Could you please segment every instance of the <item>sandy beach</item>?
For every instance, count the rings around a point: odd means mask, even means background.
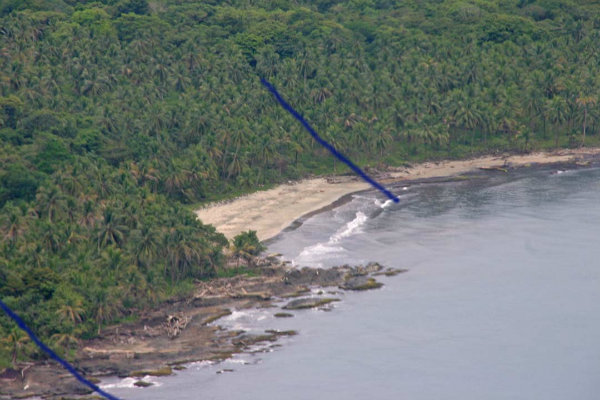
[[[340,176],[333,178],[316,178],[280,185],[272,189],[257,192],[223,203],[211,204],[196,211],[198,218],[205,223],[213,225],[229,239],[243,231],[255,230],[260,240],[272,238],[300,217],[324,208],[347,194],[370,189],[370,185],[354,176]],[[429,162],[414,165],[408,168],[390,168],[389,173],[377,178],[384,183],[453,176],[481,168],[490,168],[507,166],[516,167],[531,164],[546,164],[566,162],[575,162],[589,156],[600,154],[600,148],[585,148],[581,149],[563,149],[551,152],[541,152],[522,155],[488,156],[466,160]]]

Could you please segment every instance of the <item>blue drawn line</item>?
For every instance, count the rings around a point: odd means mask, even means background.
[[[31,330],[18,315],[13,312],[5,303],[0,300],[0,306],[6,313],[9,317],[13,319],[20,328],[25,331],[38,347],[59,363],[77,379],[78,381],[87,386],[101,395],[110,400],[120,400],[120,399],[104,391],[78,373],[73,366],[59,356],[52,350],[45,345]]]
[[[295,117],[312,136],[315,140],[341,161],[347,165],[364,180],[382,192],[393,201],[396,203],[400,202],[397,196],[396,196],[376,181],[370,177],[356,165],[346,157],[335,149],[332,145],[320,137],[304,118],[287,103],[270,83],[262,77],[261,80],[262,83],[275,97],[282,107]]]

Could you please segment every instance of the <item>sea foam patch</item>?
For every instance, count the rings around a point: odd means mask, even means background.
[[[151,384],[156,387],[161,387],[162,383],[154,377],[146,375],[142,378],[138,378],[128,377],[121,379],[115,382],[109,382],[98,385],[102,389],[128,389],[139,388],[135,384],[136,382],[141,381]]]
[[[329,237],[328,241],[315,244],[304,248],[298,256],[294,260],[294,265],[309,263],[315,266],[323,266],[319,261],[325,256],[343,253],[347,251],[338,244],[344,239],[356,234],[362,233],[362,228],[368,220],[368,216],[363,211],[358,211],[353,219],[338,229],[334,234]]]

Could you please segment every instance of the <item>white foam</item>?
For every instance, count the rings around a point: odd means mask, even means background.
[[[224,318],[225,320],[234,321],[244,318],[251,316],[251,312],[247,310],[240,311],[236,310],[235,309],[232,313]]]
[[[298,258],[308,258],[312,259],[314,257],[333,253],[342,252],[345,250],[341,247],[337,246],[330,246],[328,241],[328,243],[318,243],[314,245],[307,247],[299,254]]]
[[[193,362],[188,364],[188,368],[193,368],[197,370],[199,370],[215,364],[215,361],[209,360],[201,360],[203,361],[199,361]]]
[[[268,319],[271,314],[263,310],[253,309],[247,310],[235,310],[229,315],[222,318],[215,322],[215,323],[228,329],[250,331],[255,330],[254,326],[256,322]]]
[[[148,375],[141,378],[134,378],[130,377],[124,378],[114,383],[101,384],[99,387],[104,390],[106,389],[127,388],[138,388],[134,384],[138,381],[142,381],[153,384],[153,386],[158,387],[162,385],[160,382],[153,377]]]
[[[390,199],[389,199],[383,203],[380,207],[383,209],[385,209],[390,206],[390,205],[394,203],[394,201]]]
[[[358,211],[354,219],[338,230],[335,234],[330,237],[328,244],[334,244],[339,242],[344,238],[352,235],[361,232],[360,227],[369,219],[362,211]]]
[[[235,364],[239,364],[244,365],[249,363],[249,361],[243,358],[234,358],[232,357],[225,360],[223,361],[226,363]]]
[[[362,232],[361,228],[369,218],[362,211],[358,211],[353,220],[347,223],[331,236],[328,241],[324,243],[320,243],[304,248],[294,261],[294,264],[308,262],[314,263],[314,262],[319,260],[322,256],[336,253],[340,253],[346,250],[342,247],[337,245],[341,240],[354,234]],[[319,264],[315,266],[321,266]]]
[[[135,388],[134,383],[139,379],[128,377],[123,379],[122,379],[115,383],[106,384],[102,384],[98,386],[102,389],[127,388]]]

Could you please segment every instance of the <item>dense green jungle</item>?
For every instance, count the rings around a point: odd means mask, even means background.
[[[107,324],[135,319],[137,315],[167,299],[188,293],[196,279],[208,279],[222,273],[226,237],[196,219],[192,208],[203,202],[226,198],[291,179],[320,174],[346,172],[275,101],[260,83],[260,76],[269,80],[311,123],[322,136],[361,166],[375,168],[429,159],[468,157],[475,154],[592,145],[600,143],[600,1],[542,0],[349,0],[259,0],[203,1],[181,0],[0,0],[0,297],[58,351],[70,357],[79,340],[97,336]],[[7,317],[0,315],[0,367],[23,360],[44,358]]]

